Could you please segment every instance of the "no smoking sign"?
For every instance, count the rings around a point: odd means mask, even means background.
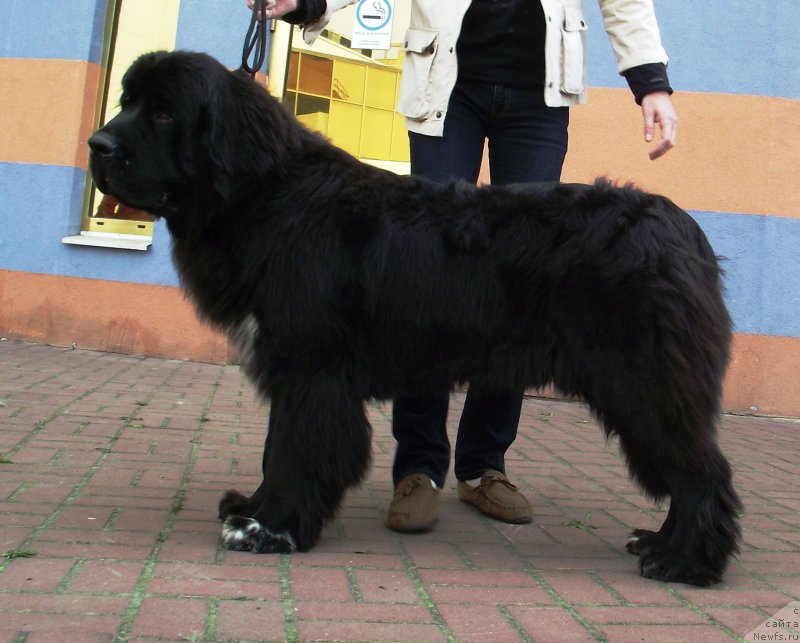
[[[360,0],[356,7],[353,27],[352,48],[373,49],[389,49],[391,36],[393,12],[393,0]]]

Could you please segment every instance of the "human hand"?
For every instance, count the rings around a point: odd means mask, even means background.
[[[675,146],[678,120],[669,92],[661,91],[648,94],[642,100],[641,105],[644,121],[644,133],[645,141],[649,142],[653,140],[655,132],[655,123],[659,125],[661,141],[649,151],[649,158],[655,161]]]
[[[265,15],[266,19],[277,19],[297,9],[298,4],[298,0],[266,0],[266,11]],[[247,7],[252,10],[255,2],[255,0],[247,0]],[[258,12],[257,18],[261,19],[261,12]]]

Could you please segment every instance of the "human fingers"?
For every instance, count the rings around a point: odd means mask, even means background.
[[[649,151],[649,159],[655,160],[661,157],[674,147],[676,143],[677,127],[677,121],[668,119],[659,122],[661,133],[661,138],[659,143]]]
[[[279,17],[283,14],[278,14],[277,0],[266,0],[265,7],[265,17],[268,19]],[[254,7],[256,0],[247,0],[247,7],[252,11]],[[259,19],[261,19],[262,15],[260,10],[258,10],[255,16]]]
[[[657,145],[648,151],[651,161],[659,158],[675,146],[677,134],[677,116],[670,95],[666,92],[657,92],[646,96],[642,101],[642,110],[644,122],[644,137],[646,142],[652,141],[655,137],[657,125],[660,132],[660,139]]]

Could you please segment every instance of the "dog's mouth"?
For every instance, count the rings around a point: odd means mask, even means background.
[[[157,218],[163,216],[171,209],[172,195],[171,190],[165,189],[151,198],[131,195],[119,182],[111,179],[108,174],[99,173],[93,177],[96,185],[100,192],[111,196],[130,208],[144,211]]]
[[[170,205],[171,201],[169,192],[165,191],[155,200],[142,203],[136,203],[135,200],[120,198],[120,201],[133,208],[144,211],[156,218],[164,216],[172,209]]]

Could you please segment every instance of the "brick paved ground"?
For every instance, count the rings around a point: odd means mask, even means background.
[[[658,527],[665,510],[646,501],[629,482],[613,443],[607,445],[583,405],[526,399],[519,437],[508,456],[509,471],[536,507],[533,525],[511,526],[490,521],[457,501],[452,477],[444,491],[441,524],[429,535],[400,536],[384,528],[382,518],[391,493],[390,464],[393,447],[386,405],[370,405],[369,414],[375,430],[373,469],[365,486],[348,494],[343,510],[313,552],[289,556],[243,554],[219,549],[215,509],[222,490],[231,487],[251,491],[257,484],[266,415],[236,368],[54,348],[2,340],[0,348],[0,624],[1,641],[183,640],[535,641],[722,641],[741,637],[791,601],[800,599],[800,472],[800,423],[788,420],[724,417],[720,434],[746,505],[744,550],[721,586],[707,590],[640,579],[622,544],[632,527]],[[452,407],[457,417],[463,396],[455,394]]]

